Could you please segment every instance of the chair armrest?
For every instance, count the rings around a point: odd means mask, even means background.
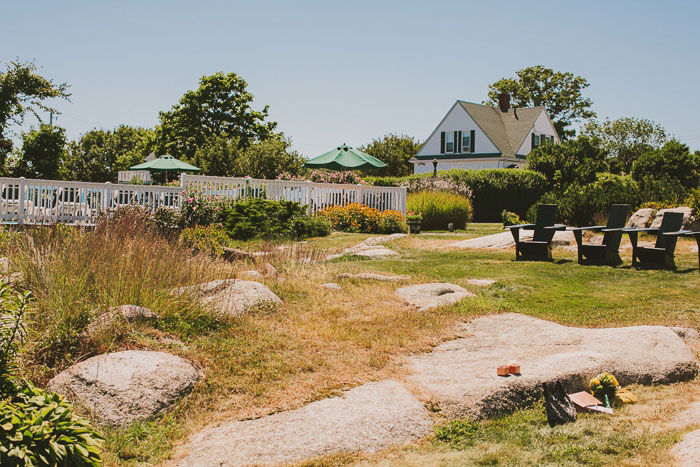
[[[621,232],[625,230],[626,229],[621,227],[619,228],[605,228],[601,229],[601,232]]]
[[[689,235],[694,233],[694,232],[683,230],[679,230],[681,231],[669,232],[665,232],[661,233],[664,235],[671,236],[691,236]]]
[[[543,228],[546,230],[553,230],[557,231],[562,230],[566,230],[567,226],[563,224],[556,224],[552,226],[547,226]]]
[[[628,233],[633,232],[642,232],[659,233],[661,229],[655,228],[625,228],[621,231]]]
[[[605,226],[588,226],[586,227],[568,227],[567,230],[572,231],[577,231],[596,230],[600,230],[605,228]]]
[[[521,224],[519,225],[512,225],[507,227],[510,229],[519,229],[524,228],[522,229],[529,228],[534,228],[535,226],[535,224]]]

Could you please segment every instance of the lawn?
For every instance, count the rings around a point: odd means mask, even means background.
[[[107,429],[106,465],[147,465],[164,463],[187,436],[215,422],[261,416],[278,411],[296,408],[363,383],[402,375],[402,356],[425,351],[455,335],[455,323],[483,314],[513,311],[569,325],[594,327],[651,324],[690,326],[700,330],[700,274],[690,240],[681,240],[678,257],[679,271],[640,271],[630,268],[630,251],[623,250],[624,267],[578,266],[575,251],[555,248],[555,262],[515,262],[513,250],[457,250],[447,245],[462,239],[501,231],[498,224],[471,224],[466,231],[425,233],[398,240],[389,245],[400,256],[381,260],[342,259],[319,263],[299,261],[302,257],[317,258],[359,243],[368,235],[338,233],[281,250],[265,245],[274,253],[270,258],[284,280],[269,278],[263,280],[284,302],[279,308],[262,308],[247,316],[225,319],[214,317],[195,303],[185,303],[162,292],[164,287],[235,276],[252,265],[209,260],[163,242],[142,244],[140,240],[113,238],[110,251],[98,256],[87,232],[42,252],[41,269],[31,265],[39,257],[37,251],[8,252],[19,259],[37,299],[36,336],[41,345],[28,345],[23,363],[25,374],[40,384],[77,359],[95,353],[130,348],[165,350],[188,358],[203,369],[205,377],[181,403],[157,419],[122,429]],[[584,416],[578,423],[550,430],[540,406],[492,421],[441,421],[433,436],[415,445],[398,447],[373,455],[342,455],[318,460],[316,464],[482,465],[611,464],[665,464],[667,446],[679,439],[680,433],[664,426],[664,420],[697,392],[698,382],[662,387],[634,387],[640,403],[621,410],[614,418]],[[394,294],[396,284],[341,279],[342,292],[318,288],[318,284],[334,281],[339,272],[380,272],[411,275],[410,283],[441,281],[459,284],[478,296],[427,314],[411,311]],[[76,344],[76,336],[53,337],[51,319],[73,317],[67,323],[80,323],[91,308],[119,304],[127,300],[161,313],[157,326],[131,325],[118,335],[90,345]],[[467,285],[467,278],[497,279],[497,283],[484,289]],[[50,361],[36,356],[46,348],[57,354]],[[98,262],[104,274],[93,274]]]

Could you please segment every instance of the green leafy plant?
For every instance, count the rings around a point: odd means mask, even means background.
[[[328,226],[321,221],[312,219],[306,212],[306,207],[292,201],[275,201],[263,199],[252,199],[232,204],[222,211],[222,223],[230,238],[237,240],[248,240],[256,238],[267,239],[294,238],[301,238],[314,235],[324,235],[329,233]]]
[[[406,215],[406,219],[409,221],[422,221],[423,218],[422,213],[418,212],[409,211]]]
[[[16,378],[15,363],[19,349],[19,342],[24,333],[23,318],[29,302],[30,292],[20,293],[11,290],[5,283],[0,283],[0,465],[9,467],[20,466],[97,466],[101,464],[100,448],[104,438],[94,430],[88,421],[74,415],[72,406],[55,393],[48,393],[27,382],[19,383]]]
[[[104,437],[92,427],[88,421],[74,414],[72,406],[56,393],[49,393],[35,387],[26,382],[18,391],[0,402],[0,465],[9,467],[20,466],[98,466],[102,464],[101,449]]]
[[[521,220],[518,214],[505,210],[503,210],[501,214],[504,227],[521,224]]]
[[[456,229],[464,229],[471,219],[472,213],[472,208],[471,203],[468,198],[456,194],[445,192],[435,192],[423,191],[416,193],[409,193],[407,197],[407,210],[422,213],[421,229],[426,230],[443,230],[448,228],[448,224],[452,223]]]
[[[231,239],[221,225],[217,224],[213,224],[208,226],[197,226],[186,228],[180,233],[179,242],[185,247],[215,255],[220,255],[224,253],[224,248],[231,245]]]

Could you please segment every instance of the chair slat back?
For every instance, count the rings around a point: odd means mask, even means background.
[[[622,228],[625,226],[630,206],[625,204],[613,204],[611,207],[606,228]],[[622,237],[622,232],[609,232],[604,234],[603,245],[604,245],[613,250],[618,251]]]
[[[556,204],[539,204],[537,210],[537,215],[533,237],[533,241],[549,241],[554,233],[543,228],[555,225],[557,206]]]
[[[665,212],[663,215],[661,226],[660,228],[661,232],[673,232],[681,230],[683,219],[683,213],[675,212]],[[677,239],[676,235],[671,237],[659,234],[657,237],[655,248],[664,248],[672,252],[674,251]]]

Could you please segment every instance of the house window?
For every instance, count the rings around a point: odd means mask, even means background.
[[[449,153],[453,153],[454,151],[455,144],[454,137],[454,133],[448,131],[445,135],[445,152]]]
[[[532,146],[535,147],[539,146],[540,144],[540,139],[541,141],[540,135],[536,134],[533,134],[533,139]]]
[[[466,132],[462,132],[462,151],[463,153],[470,152],[470,146],[471,148],[470,139],[470,132],[468,131],[464,131]]]

